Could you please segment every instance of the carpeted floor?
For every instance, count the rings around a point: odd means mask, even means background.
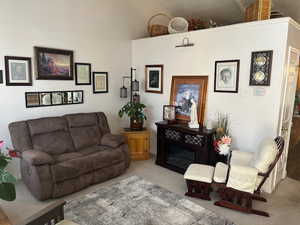
[[[271,195],[266,195],[269,203],[255,202],[254,205],[256,208],[268,211],[272,216],[268,218],[253,215],[249,215],[223,208],[214,206],[213,201],[205,201],[193,198],[190,198],[190,200],[233,221],[237,225],[280,225],[284,224],[289,225],[298,225],[300,220],[300,182],[288,178],[281,183],[276,191]],[[180,195],[184,195],[186,191],[186,185],[182,175],[155,165],[153,160],[133,162],[127,173],[117,178],[111,180],[107,182],[90,187],[72,195],[65,197],[69,200],[82,195],[122,180],[131,176],[136,175]],[[14,225],[19,223],[26,218],[49,205],[52,201],[41,202],[37,201],[28,191],[23,183],[19,182],[17,186],[17,200],[13,202],[6,202],[0,201],[0,205],[5,211]],[[217,195],[213,195],[213,200],[217,200]]]

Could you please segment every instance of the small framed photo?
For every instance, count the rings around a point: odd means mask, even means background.
[[[37,92],[26,92],[25,94],[26,108],[36,107],[40,106],[39,95],[39,93]]]
[[[67,50],[48,48],[36,47],[34,48],[35,52],[36,68],[37,75],[37,79],[42,80],[73,80],[73,51]]]
[[[79,104],[83,103],[83,91],[73,91],[73,104]]]
[[[228,60],[224,61],[216,61],[215,64],[215,71],[214,90],[216,92],[217,92],[238,93],[239,81],[239,74],[240,60]]]
[[[108,73],[106,72],[93,72],[93,93],[108,93]]]
[[[170,122],[172,122],[176,120],[176,107],[172,105],[164,105],[163,108],[163,120]]]
[[[75,63],[75,81],[76,85],[91,85],[91,64],[87,63]]]
[[[51,96],[51,92],[40,92],[39,94],[40,106],[48,106],[52,105]]]
[[[63,93],[61,92],[51,92],[52,104],[53,105],[62,105],[63,103]]]
[[[251,67],[250,78],[249,85],[252,86],[270,86],[271,80],[272,63],[273,57],[273,51],[271,50],[269,51],[264,51],[252,52]]]
[[[27,57],[6,56],[5,57],[5,65],[6,81],[6,85],[9,86],[32,86],[32,71],[31,58]]]
[[[146,92],[162,94],[163,92],[163,65],[146,65],[145,68],[145,90]]]
[[[67,91],[63,92],[63,104],[73,104],[73,92],[71,91]]]

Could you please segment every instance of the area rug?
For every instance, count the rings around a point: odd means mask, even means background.
[[[132,176],[111,186],[103,187],[96,191],[77,198],[67,202],[65,209],[65,218],[81,225],[232,225],[234,224],[223,217],[216,214],[189,200],[183,196],[173,193],[157,185],[151,183],[137,176]]]

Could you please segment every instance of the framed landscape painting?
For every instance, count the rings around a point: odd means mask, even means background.
[[[32,86],[32,71],[31,58],[27,57],[7,56],[5,56],[5,65],[6,81],[6,85],[9,86]]]
[[[170,105],[174,105],[176,108],[176,120],[178,120],[187,123],[190,119],[191,108],[192,104],[191,100],[193,99],[196,102],[197,106],[198,118],[198,122],[203,126],[204,117],[206,102],[207,88],[208,80],[208,76],[172,76],[172,83],[170,101]]]
[[[146,92],[156,93],[161,94],[163,93],[163,65],[146,65],[145,70],[145,88]]]
[[[35,55],[36,65],[37,79],[54,80],[73,80],[73,51],[57,49],[37,47],[35,47]]]

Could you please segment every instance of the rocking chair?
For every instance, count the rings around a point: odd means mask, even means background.
[[[262,187],[271,173],[282,154],[284,147],[284,140],[282,137],[278,137],[273,140],[264,141],[259,152],[255,155],[252,153],[237,151],[232,151],[231,155],[230,164],[229,166],[220,162],[216,166],[214,176],[214,183],[218,188],[218,192],[221,198],[220,201],[215,202],[215,205],[251,214],[269,217],[268,213],[263,211],[257,210],[253,208],[253,200],[256,200],[265,202],[267,201],[264,197],[260,196]]]

